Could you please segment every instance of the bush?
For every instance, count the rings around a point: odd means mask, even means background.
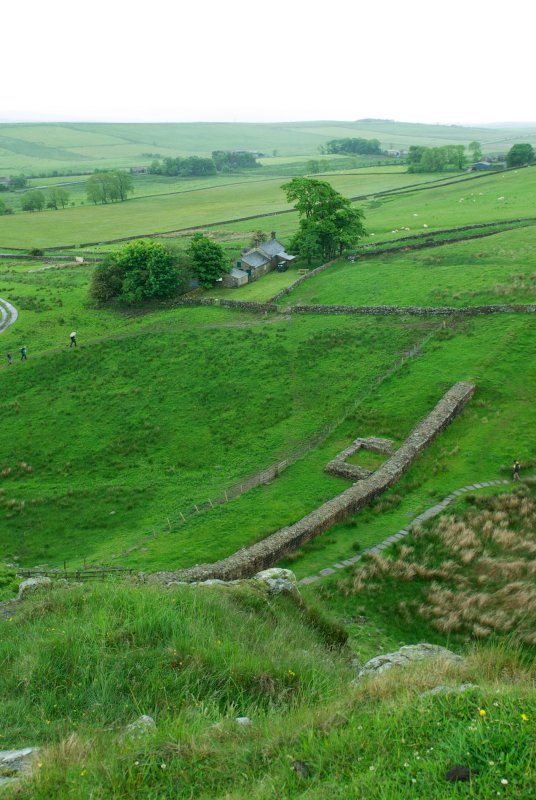
[[[169,298],[179,293],[188,278],[185,272],[177,269],[177,258],[162,244],[154,241],[136,240],[128,244],[119,251],[108,256],[96,269],[93,275],[90,291],[91,297],[98,302],[104,302],[116,298],[122,303],[133,304],[148,300]]]

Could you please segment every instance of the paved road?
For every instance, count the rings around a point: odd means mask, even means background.
[[[3,298],[0,298],[0,333],[4,332],[18,319],[18,313],[15,307]]]

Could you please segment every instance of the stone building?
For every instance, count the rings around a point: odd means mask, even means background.
[[[223,276],[223,285],[227,287],[236,287],[258,279],[282,264],[287,264],[294,260],[295,256],[287,254],[283,245],[277,240],[275,232],[271,232],[271,238],[257,247],[244,251],[229,274]]]

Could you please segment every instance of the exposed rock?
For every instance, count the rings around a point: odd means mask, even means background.
[[[22,772],[30,768],[33,761],[39,750],[37,747],[27,747],[16,750],[12,750],[0,751],[0,774],[7,779],[16,777]]]
[[[438,658],[454,663],[461,663],[462,657],[445,648],[440,646],[427,643],[421,643],[417,645],[410,645],[401,647],[398,651],[378,656],[368,661],[359,672],[357,677],[352,683],[356,683],[362,677],[369,674],[379,674],[388,670],[395,666],[404,666],[427,659],[434,659]]]
[[[41,576],[37,576],[35,577],[29,578],[23,581],[19,586],[18,600],[21,600],[29,594],[40,589],[51,587],[52,581],[49,577]]]
[[[444,685],[440,685],[433,688],[424,692],[423,692],[421,696],[434,695],[438,695],[461,694],[467,691],[478,688],[475,684],[466,683],[455,687]]]
[[[278,594],[284,592],[290,592],[297,591],[297,580],[295,575],[291,570],[280,568],[271,568],[262,571],[253,576],[253,580],[259,581],[265,584],[271,594]]]
[[[131,740],[143,738],[149,734],[156,730],[156,724],[153,718],[147,715],[141,715],[138,719],[126,726],[121,738]]]

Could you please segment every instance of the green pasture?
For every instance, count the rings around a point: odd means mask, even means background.
[[[176,567],[197,562],[196,549],[199,544],[211,555],[202,561],[220,559],[239,528],[243,543],[256,541],[297,520],[350,485],[348,481],[324,474],[327,462],[357,437],[382,436],[400,444],[418,421],[428,413],[452,384],[459,380],[471,380],[477,383],[477,394],[466,410],[425,452],[396,486],[366,509],[309,543],[281,565],[291,567],[302,578],[383,540],[404,526],[409,520],[457,488],[481,480],[510,477],[512,460],[519,457],[526,473],[536,468],[536,417],[530,388],[536,376],[530,355],[533,337],[533,320],[511,314],[500,318],[481,318],[444,328],[436,322],[435,333],[417,358],[408,362],[383,382],[354,397],[354,403],[347,408],[347,419],[321,444],[293,464],[270,484],[258,487],[231,502],[188,520],[176,533],[163,530],[155,537],[130,537],[118,563],[143,569],[144,565]],[[103,560],[118,552],[109,541],[99,551]],[[428,331],[421,329],[419,336],[424,340],[435,327],[429,326]],[[408,322],[396,334],[408,336]]]
[[[88,267],[32,273],[19,267],[4,274],[0,294],[20,308],[20,320],[2,336],[2,347],[14,353],[15,364],[3,368],[2,420],[7,432],[0,449],[2,503],[9,522],[1,538],[4,555],[18,556],[26,562],[92,559],[101,550],[115,555],[147,529],[221,494],[224,489],[309,442],[376,380],[419,335],[419,325],[400,329],[396,321],[313,319],[287,319],[250,317],[216,309],[168,308],[142,314],[92,310],[86,300]],[[193,543],[196,560],[206,557],[205,549],[179,530],[173,544],[189,560]],[[239,528],[227,543],[218,536],[221,549],[232,550],[246,541]],[[78,349],[68,349],[68,336],[73,328],[78,334]],[[17,350],[23,343],[28,349],[28,362],[20,363]],[[362,362],[358,371],[353,367],[357,358]]]
[[[536,169],[527,168],[481,176],[467,180],[422,191],[409,192],[393,196],[374,198],[364,206],[366,217],[366,226],[371,242],[375,237],[388,238],[439,228],[534,216],[534,194],[536,190]]]
[[[0,175],[10,175],[22,172],[29,175],[50,174],[55,171],[87,170],[147,165],[156,157],[199,155],[205,156],[217,149],[261,151],[269,158],[320,158],[319,148],[332,138],[358,137],[379,139],[383,149],[408,149],[410,145],[440,146],[447,144],[466,144],[475,139],[482,143],[485,153],[506,152],[515,142],[534,141],[534,130],[477,128],[403,123],[378,120],[353,122],[235,123],[27,123],[0,125]]]
[[[313,278],[304,282],[280,301],[282,305],[305,303],[314,304],[429,306],[464,306],[503,303],[536,303],[536,225],[478,239],[443,245],[439,247],[381,256],[363,256],[354,262],[342,260]]]
[[[264,215],[291,208],[281,187],[284,180],[280,177],[267,180],[259,176],[255,178],[240,178],[235,182],[222,178],[202,179],[201,185],[182,181],[177,192],[169,192],[169,185],[162,183],[163,192],[155,192],[154,196],[134,198],[121,203],[79,206],[58,211],[27,212],[0,217],[0,247],[51,247],[103,241],[202,226],[249,216]],[[361,174],[358,170],[353,174],[331,175],[329,180],[336,190],[348,196],[366,195],[381,191],[403,188],[409,184],[429,182],[430,176],[417,176],[400,173]],[[248,227],[272,224],[269,218],[258,223],[249,221]],[[160,186],[159,182],[148,176],[147,186]],[[143,188],[143,181],[136,185]]]

